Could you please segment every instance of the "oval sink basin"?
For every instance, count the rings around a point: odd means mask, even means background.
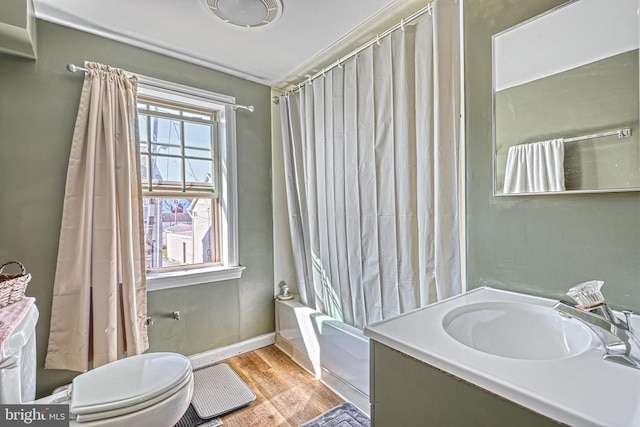
[[[592,342],[592,333],[587,327],[578,321],[565,318],[551,308],[525,303],[497,302],[473,303],[447,312],[443,320],[444,329],[452,338],[469,347],[485,353],[508,358],[528,360],[549,360],[566,358],[580,354],[589,348]]]

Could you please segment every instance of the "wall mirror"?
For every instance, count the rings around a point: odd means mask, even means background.
[[[640,191],[639,66],[638,49],[640,36],[638,8],[639,0],[575,0],[493,36],[493,155],[494,195],[557,194],[619,191]]]

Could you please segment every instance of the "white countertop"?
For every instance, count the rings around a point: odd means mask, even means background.
[[[501,357],[475,350],[460,343],[448,335],[443,328],[443,317],[452,309],[473,303],[493,301],[530,303],[552,308],[554,300],[488,288],[480,288],[393,318],[368,325],[364,330],[364,334],[372,339],[555,420],[574,426],[604,426],[619,427],[640,426],[640,370],[603,360],[604,350],[597,337],[593,334],[593,345],[581,354],[563,359],[551,360],[524,360]],[[635,326],[639,320],[635,315],[632,322]]]

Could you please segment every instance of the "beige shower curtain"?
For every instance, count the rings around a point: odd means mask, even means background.
[[[94,368],[124,356],[142,353],[148,348],[146,325],[146,289],[142,240],[142,221],[136,100],[137,78],[128,78],[122,70],[95,63],[85,63],[87,70],[82,91],[69,160],[53,296],[50,332],[45,368],[85,372],[91,362]]]

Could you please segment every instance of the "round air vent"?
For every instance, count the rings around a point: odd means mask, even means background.
[[[282,13],[282,4],[280,0],[206,0],[207,6],[217,17],[230,24],[243,27],[250,28],[260,27],[269,24],[279,18]]]

